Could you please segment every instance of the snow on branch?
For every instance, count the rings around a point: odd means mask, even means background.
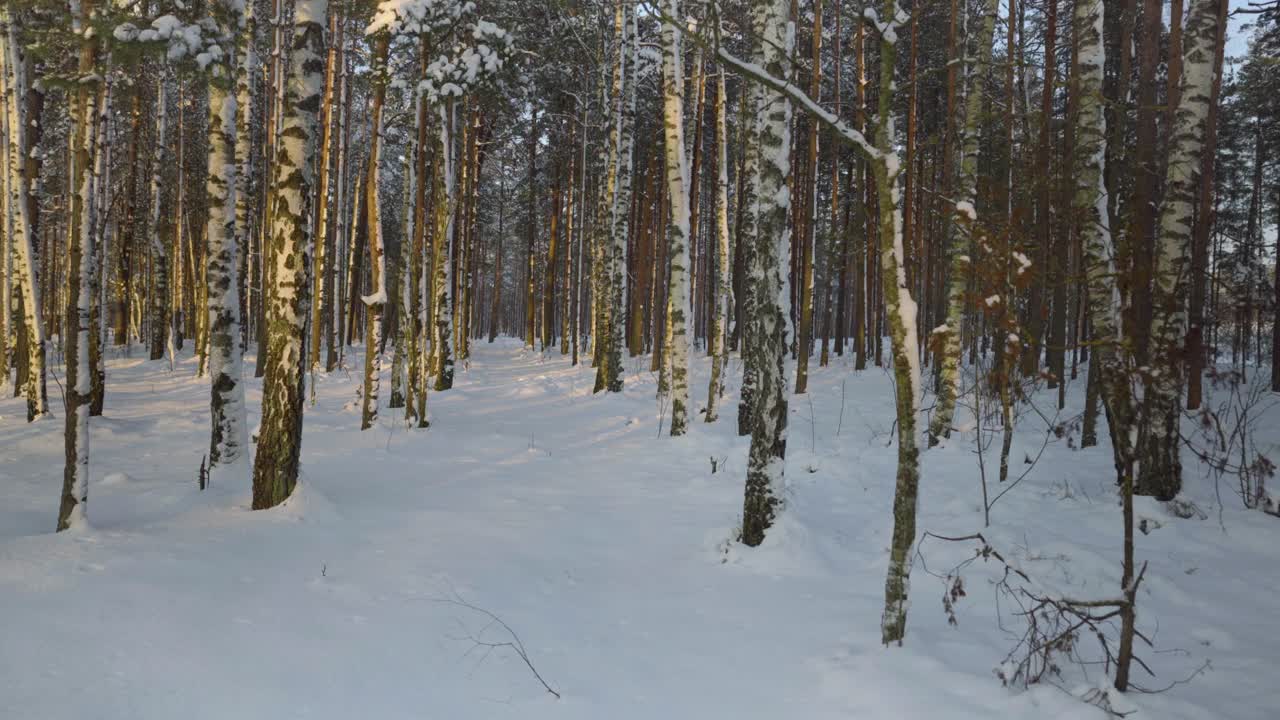
[[[851,127],[810,97],[806,91],[790,82],[776,77],[759,65],[736,57],[721,45],[716,22],[708,24],[716,31],[711,39],[687,27],[677,19],[671,17],[660,9],[650,5],[652,12],[663,22],[671,25],[691,39],[695,44],[711,49],[722,62],[738,74],[755,81],[785,96],[834,133],[842,140],[858,149],[870,161],[883,161],[883,155],[861,132]]]

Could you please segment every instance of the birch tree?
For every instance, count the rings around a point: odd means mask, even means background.
[[[56,530],[66,530],[85,522],[88,493],[89,451],[89,419],[91,387],[89,352],[90,315],[94,250],[93,246],[91,165],[96,129],[96,103],[98,95],[98,41],[95,34],[85,32],[95,18],[95,0],[80,0],[78,11],[72,15],[72,31],[80,38],[77,69],[78,81],[73,107],[73,135],[68,184],[72,189],[67,246],[69,258],[66,318],[64,322],[64,352],[66,359],[66,404],[64,437],[65,455],[62,496]]]
[[[626,2],[618,2],[615,12],[614,33],[617,40],[617,53],[614,63],[610,102],[613,109],[610,130],[610,159],[598,222],[600,247],[597,259],[601,266],[600,293],[592,296],[600,321],[593,341],[599,344],[597,374],[594,391],[621,392],[623,384],[622,369],[622,347],[624,340],[624,312],[626,251],[629,228],[629,209],[631,202],[632,160],[634,145],[634,119],[636,99],[636,72],[638,60],[635,9]]]
[[[668,316],[666,344],[671,371],[671,410],[670,435],[679,436],[686,432],[688,423],[688,362],[689,345],[686,316],[689,305],[690,267],[690,236],[689,169],[684,142],[684,67],[681,43],[683,35],[674,25],[681,21],[680,0],[666,0],[666,11],[672,20],[662,25],[663,43],[662,61],[664,110],[665,168],[671,217],[669,233],[671,268],[667,310]],[[624,207],[619,212],[624,215],[628,210]]]
[[[365,348],[365,359],[361,429],[366,430],[376,424],[382,366],[380,352],[383,312],[387,299],[385,255],[383,244],[380,193],[381,188],[379,167],[384,135],[383,118],[388,77],[387,60],[391,33],[384,31],[374,35],[371,51],[372,94],[370,120],[371,136],[365,188],[365,223],[367,227],[372,293],[361,298],[367,308]]]
[[[281,109],[282,128],[278,139],[269,194],[272,225],[266,259],[272,291],[266,295],[266,360],[263,391],[263,413],[253,471],[253,509],[271,508],[289,498],[298,480],[303,416],[304,344],[312,235],[309,222],[313,183],[313,162],[324,73],[324,28],[327,0],[297,0],[294,11],[292,49],[284,83],[284,100]]]
[[[228,45],[228,51],[218,50],[219,60],[211,63],[209,70],[209,127],[207,191],[208,211],[206,234],[208,246],[207,282],[209,339],[209,375],[211,383],[211,435],[209,459],[210,477],[219,468],[226,468],[229,475],[247,470],[247,441],[242,368],[242,343],[239,288],[240,245],[244,236],[237,232],[237,184],[238,172],[236,150],[238,134],[234,35],[243,16],[238,0],[217,0],[210,6],[221,26],[220,40]]]
[[[787,415],[786,383],[783,366],[785,356],[790,294],[782,264],[788,255],[790,239],[788,174],[791,166],[791,101],[775,88],[767,87],[761,91],[760,110],[755,120],[757,151],[744,171],[757,177],[757,230],[752,267],[748,275],[753,300],[750,341],[744,361],[754,372],[751,439],[744,499],[741,541],[750,547],[761,544],[779,509],[784,486]],[[788,60],[794,40],[794,24],[789,20],[786,0],[755,0],[751,7],[751,21],[756,40],[754,63],[765,73],[789,85],[790,71]]]
[[[1135,492],[1171,501],[1181,489],[1180,437],[1181,393],[1184,385],[1183,344],[1187,324],[1186,303],[1189,276],[1188,267],[1201,161],[1215,76],[1220,6],[1226,0],[1192,0],[1185,32],[1184,69],[1171,136],[1165,178],[1165,193],[1160,211],[1155,264],[1149,368],[1143,397],[1146,427],[1141,452],[1141,469]]]
[[[929,428],[929,445],[936,445],[941,439],[950,435],[959,383],[961,352],[966,293],[971,270],[970,248],[972,227],[977,220],[976,209],[983,98],[982,89],[990,67],[995,23],[998,12],[998,0],[984,0],[980,29],[975,40],[978,57],[969,71],[969,81],[965,96],[961,149],[961,163],[954,199],[954,215],[947,250],[950,257],[950,274],[947,287],[947,308],[946,325],[934,330],[935,342],[942,343],[940,377],[936,406]]]
[[[716,239],[714,285],[714,310],[708,338],[708,346],[712,362],[705,421],[709,423],[718,419],[717,404],[724,390],[724,377],[728,362],[728,314],[731,301],[730,264],[730,242],[728,216],[727,127],[725,114],[726,92],[724,71],[719,71],[716,78],[715,123],[716,161],[715,234]]]
[[[28,152],[26,128],[28,123],[23,107],[26,90],[25,63],[15,18],[11,15],[8,2],[0,5],[0,42],[3,46],[0,61],[3,65],[5,112],[9,130],[5,152],[8,196],[5,205],[6,221],[12,252],[8,261],[15,271],[10,275],[18,285],[23,316],[21,327],[26,334],[27,372],[24,391],[27,399],[27,420],[33,421],[47,412],[45,345],[41,292],[34,251],[34,240],[29,209],[30,188],[25,169]]]

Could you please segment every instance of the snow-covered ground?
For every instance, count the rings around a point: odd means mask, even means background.
[[[208,389],[188,357],[171,373],[167,363],[115,357],[109,364],[106,416],[92,420],[89,530],[54,535],[62,468],[62,414],[28,426],[20,400],[0,399],[0,718],[15,720],[296,718],[389,720],[403,718],[806,718],[1104,718],[1104,712],[1076,698],[1102,678],[1101,668],[1065,667],[1062,679],[1027,692],[1003,687],[993,672],[1016,640],[1017,619],[997,620],[993,563],[971,565],[953,627],[942,610],[944,583],[916,562],[905,647],[883,648],[879,633],[894,473],[892,379],[878,367],[855,374],[847,357],[812,372],[808,396],[791,396],[787,508],[762,548],[730,544],[740,509],[747,442],[735,435],[737,360],[720,422],[693,422],[687,438],[668,438],[647,359],[630,359],[622,396],[591,395],[592,371],[505,342],[478,345],[452,391],[430,395],[431,429],[407,430],[388,409],[375,430],[360,433],[356,374],[321,376],[305,420],[302,485],[285,507],[250,513],[248,480],[198,492],[196,474],[208,445]],[[1195,676],[1160,695],[1129,694],[1138,718],[1239,720],[1275,718],[1280,711],[1279,519],[1247,510],[1224,488],[1221,524],[1213,486],[1188,459],[1188,493],[1209,517],[1177,520],[1153,503],[1139,501],[1138,513],[1160,526],[1137,537],[1137,558],[1150,563],[1139,597],[1139,626],[1157,645],[1139,652],[1159,677],[1135,669],[1135,681],[1153,689]],[[1039,582],[1078,597],[1109,598],[1118,594],[1121,522],[1107,448],[1073,449],[1078,443],[1054,437],[1026,479],[994,505],[988,540]],[[925,454],[919,530],[964,535],[983,529],[978,465],[971,432]],[[1022,422],[1012,455],[1015,477],[1041,449],[1046,423],[1030,416]],[[973,553],[973,546],[929,542],[922,549],[930,571],[942,572]],[[493,613],[520,638],[529,660],[560,700],[548,693],[510,645],[516,639],[483,611]],[[704,403],[708,362],[697,354],[690,392]],[[1070,386],[1067,417],[1083,403],[1083,380]],[[255,425],[261,383],[249,383],[250,424]],[[1280,413],[1272,412],[1268,443],[1280,441]],[[997,455],[986,458],[993,487]]]

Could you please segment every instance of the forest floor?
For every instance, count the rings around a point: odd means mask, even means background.
[[[430,395],[431,429],[413,431],[386,408],[376,429],[360,433],[356,372],[320,376],[305,422],[302,484],[285,507],[250,513],[249,480],[198,492],[197,472],[208,446],[208,387],[188,355],[173,372],[167,363],[113,356],[108,366],[106,414],[92,422],[89,528],[54,535],[62,468],[62,412],[29,426],[20,400],[0,399],[0,719],[29,720],[569,718],[727,718],[880,719],[1105,718],[1103,711],[1078,699],[1105,682],[1102,667],[1063,664],[1061,676],[1028,691],[1003,686],[996,673],[1023,627],[1007,602],[997,605],[995,561],[970,564],[952,627],[942,606],[945,570],[974,555],[976,544],[926,541],[915,566],[905,647],[884,648],[879,637],[895,466],[891,377],[879,367],[853,373],[848,355],[812,372],[809,394],[790,397],[786,508],[762,548],[732,544],[741,506],[747,439],[736,437],[737,359],[719,422],[694,421],[686,438],[669,439],[647,359],[629,359],[622,395],[591,395],[593,371],[501,341],[475,344],[473,360],[451,391]],[[1137,536],[1137,558],[1150,564],[1138,597],[1139,627],[1156,645],[1138,650],[1157,678],[1135,668],[1135,682],[1167,693],[1126,695],[1116,706],[1132,718],[1246,720],[1276,717],[1280,655],[1280,519],[1243,508],[1229,487],[1219,488],[1187,453],[1187,494],[1207,517],[1184,520],[1141,498],[1136,509],[1150,531]],[[1031,472],[992,507],[987,540],[1043,587],[1085,599],[1119,595],[1122,520],[1103,429],[1103,447],[1079,450],[1078,428],[1059,438],[1028,411],[1013,444],[1012,475]],[[956,536],[984,530],[980,473],[973,428],[924,457],[918,530]],[[702,408],[710,365],[698,354],[690,390]],[[1076,417],[1083,405],[1083,373],[1070,387],[1061,421]],[[1274,407],[1263,426],[1265,450],[1280,444],[1280,413]],[[987,435],[986,474],[994,496],[999,438]],[[250,427],[257,425],[261,382],[249,381]],[[1096,658],[1096,640],[1086,635],[1077,646],[1084,659]],[[517,652],[519,648],[559,700],[548,692]],[[1051,390],[1035,400],[1052,417]],[[51,404],[61,406],[58,385],[50,380]]]

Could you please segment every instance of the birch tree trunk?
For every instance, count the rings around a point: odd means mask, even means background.
[[[432,276],[433,298],[431,303],[434,333],[433,344],[433,373],[435,377],[435,391],[450,390],[454,381],[452,279],[452,258],[456,204],[456,169],[454,161],[454,145],[453,130],[455,119],[455,100],[449,99],[438,107],[439,136],[435,163],[437,167],[434,212]],[[532,309],[533,297],[530,293],[529,301]]]
[[[737,252],[736,263],[741,265],[741,292],[736,299],[740,307],[736,321],[740,331],[740,355],[743,360],[743,370],[737,415],[737,431],[739,436],[750,435],[754,426],[753,410],[757,384],[757,366],[745,361],[751,354],[756,326],[751,320],[755,315],[755,284],[753,279],[756,274],[758,198],[760,163],[760,148],[757,139],[761,98],[761,90],[753,86],[743,90],[742,136],[743,154],[739,172],[741,179],[737,201]]]
[[[1102,101],[1105,55],[1103,43],[1104,3],[1100,0],[1082,0],[1076,4],[1074,20],[1077,44],[1078,107],[1075,123],[1076,161],[1076,190],[1072,206],[1081,237],[1087,269],[1089,313],[1094,339],[1091,367],[1096,363],[1099,394],[1107,409],[1117,476],[1121,486],[1125,524],[1123,569],[1121,585],[1129,604],[1121,610],[1122,629],[1115,686],[1125,690],[1134,624],[1133,597],[1133,466],[1137,434],[1130,383],[1133,376],[1132,359],[1125,349],[1120,314],[1122,304],[1116,278],[1116,254],[1109,223],[1108,201],[1103,168],[1106,151],[1106,131]]]
[[[919,472],[916,420],[919,409],[920,377],[917,323],[918,310],[907,283],[900,180],[901,162],[896,152],[893,113],[894,101],[895,34],[887,31],[881,34],[878,118],[875,142],[876,160],[873,164],[879,208],[879,235],[883,239],[881,265],[885,313],[888,318],[894,366],[898,451],[895,494],[893,506],[894,525],[885,590],[885,607],[882,619],[882,643],[901,645],[905,632],[910,572],[913,554]],[[883,0],[881,12],[890,31],[907,19],[898,13],[896,0]]]
[[[751,411],[752,425],[742,524],[742,542],[751,547],[762,543],[777,514],[784,489],[787,418],[786,383],[783,368],[786,352],[790,294],[783,266],[790,244],[788,174],[791,167],[791,102],[773,87],[761,90],[761,112],[756,118],[758,153],[751,159],[754,166],[743,170],[757,175],[757,228],[754,263],[748,275],[753,300],[749,341],[744,360],[755,374]],[[769,75],[788,83],[791,74],[787,59],[794,41],[794,23],[789,19],[787,0],[755,0],[750,11],[757,42],[754,61]]]
[[[84,523],[87,503],[89,460],[89,420],[91,385],[89,354],[92,261],[93,255],[91,160],[96,126],[97,70],[97,39],[91,35],[80,40],[78,68],[79,81],[73,106],[74,122],[71,167],[67,185],[74,190],[70,200],[68,244],[67,305],[64,327],[64,343],[66,363],[65,461],[62,495],[57,524],[58,532]],[[73,19],[73,29],[80,36],[94,17],[94,0],[81,0],[78,14]]]
[[[5,151],[8,182],[7,214],[11,219],[11,244],[13,251],[10,260],[16,272],[12,274],[19,286],[23,319],[21,327],[25,335],[25,342],[16,343],[17,348],[26,350],[25,394],[27,399],[27,418],[29,422],[47,413],[44,323],[41,292],[34,251],[34,236],[30,211],[30,186],[26,172],[26,160],[28,153],[26,128],[28,119],[24,111],[26,90],[24,64],[16,25],[7,5],[0,6],[0,23],[5,24],[4,41],[4,54],[6,114],[9,128],[8,145]]]
[[[1170,139],[1163,205],[1160,209],[1151,319],[1149,371],[1144,393],[1146,427],[1143,441],[1141,469],[1134,492],[1164,500],[1172,500],[1181,489],[1180,437],[1181,395],[1184,384],[1184,340],[1187,322],[1186,305],[1189,261],[1202,152],[1204,148],[1211,97],[1215,79],[1219,13],[1223,0],[1192,0],[1185,35],[1182,84]]]
[[[313,179],[312,163],[324,72],[324,24],[327,0],[298,0],[295,6],[293,43],[281,112],[283,125],[279,134],[270,193],[272,208],[272,229],[267,259],[272,290],[267,299],[267,340],[262,419],[253,476],[253,509],[273,508],[289,497],[298,479],[303,413],[304,330],[309,303],[308,278],[311,237],[308,221]]]
[[[724,71],[719,71],[716,78],[715,121],[716,164],[715,231],[716,235],[715,266],[713,285],[714,309],[709,331],[708,343],[712,364],[705,421],[709,423],[718,419],[717,405],[724,388],[724,376],[728,362],[728,315],[730,303],[730,242],[728,216],[727,128],[725,112],[726,94]]]
[[[361,431],[373,427],[377,420],[381,369],[381,339],[383,311],[387,300],[385,261],[381,226],[379,166],[384,133],[383,122],[386,88],[388,81],[387,60],[391,34],[383,32],[376,35],[372,41],[371,60],[372,91],[370,128],[371,132],[365,191],[367,195],[364,205],[365,209],[371,273],[371,294],[361,297],[369,311],[366,321],[365,359]]]
[[[327,337],[325,306],[330,302],[331,285],[326,279],[332,275],[333,251],[329,228],[331,210],[329,196],[332,182],[331,161],[334,142],[333,113],[338,104],[335,99],[338,66],[344,61],[341,54],[342,32],[345,25],[344,12],[336,10],[330,12],[329,23],[330,42],[326,62],[320,126],[319,155],[317,162],[318,175],[314,217],[315,247],[314,273],[315,283],[312,295],[312,306],[308,365],[314,371],[320,362],[322,341]]]
[[[793,180],[797,188],[802,181],[805,185],[797,195],[805,207],[796,207],[793,214],[801,219],[799,225],[801,230],[799,258],[799,267],[796,274],[800,284],[798,296],[800,305],[798,315],[795,390],[796,394],[806,394],[814,331],[814,267],[817,220],[819,129],[817,119],[808,119],[807,154],[804,177]],[[821,98],[822,0],[814,0],[810,80],[810,97]]]
[[[211,438],[209,460],[210,479],[224,467],[229,478],[246,474],[247,447],[246,414],[242,381],[242,337],[240,325],[239,270],[240,244],[244,236],[237,233],[237,187],[238,171],[236,154],[238,115],[234,69],[230,63],[211,65],[209,83],[209,152],[207,180],[208,214],[206,229],[208,248],[207,283],[207,308],[209,332],[209,373],[211,385]],[[220,9],[227,27],[236,29],[242,16],[235,1],[222,0]]]
[[[610,127],[611,155],[605,191],[608,210],[601,219],[608,238],[602,253],[604,267],[599,310],[603,315],[600,331],[601,352],[595,391],[621,392],[623,386],[622,353],[625,326],[626,268],[626,254],[629,229],[629,210],[631,202],[632,160],[634,145],[634,120],[636,101],[636,81],[627,74],[635,75],[638,58],[635,9],[620,2],[615,15],[615,34],[618,38],[618,55],[614,65],[612,101],[615,105],[616,115]]]
[[[929,428],[929,445],[934,446],[950,434],[959,383],[966,292],[972,268],[970,259],[971,231],[976,219],[977,186],[983,100],[982,88],[990,66],[995,22],[998,11],[998,0],[986,0],[979,32],[976,39],[978,58],[970,72],[970,81],[965,98],[965,119],[962,133],[961,162],[954,198],[954,219],[949,240],[950,271],[945,329],[934,334],[941,334],[940,381],[936,406]]]
[[[162,223],[161,201],[163,190],[163,176],[167,155],[168,132],[167,121],[167,101],[164,75],[160,75],[156,82],[156,138],[153,150],[150,185],[150,210],[148,222],[148,234],[152,257],[152,278],[154,287],[150,297],[150,338],[149,359],[158,360],[164,357],[166,340],[169,329],[169,285],[168,250],[162,238]]]
[[[662,23],[663,45],[662,63],[664,107],[665,169],[671,217],[669,236],[671,265],[670,290],[668,297],[668,336],[666,340],[671,370],[671,410],[670,435],[679,436],[686,432],[688,423],[688,354],[687,319],[690,297],[690,241],[689,170],[684,141],[684,69],[681,44],[681,32],[670,22]],[[682,22],[679,0],[667,0],[666,11],[674,22]]]
[[[255,127],[259,102],[256,81],[261,68],[256,49],[257,21],[256,2],[245,2],[237,48],[238,56],[235,68],[236,96],[236,107],[239,114],[235,144],[235,156],[238,164],[235,187],[235,231],[240,253],[238,268],[240,272],[238,291],[244,290],[240,299],[241,327],[241,351],[247,341],[251,304],[248,296],[252,294],[251,268],[255,266],[252,250],[254,233],[253,216],[258,187],[255,181],[258,172],[257,153],[254,147]]]

